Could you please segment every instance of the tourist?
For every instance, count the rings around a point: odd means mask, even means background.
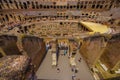
[[[72,72],[74,71],[73,67],[72,70],[71,68]]]
[[[80,57],[78,61],[81,62],[81,58]]]
[[[72,78],[72,80],[75,80],[75,76],[76,77],[73,73]]]
[[[75,67],[73,67],[71,69],[73,73],[75,71]]]
[[[57,67],[57,73],[61,72],[60,71],[59,67],[58,69]]]
[[[75,73],[78,73],[78,68],[76,68],[75,71]]]
[[[47,52],[50,48],[50,46],[48,42],[46,45],[46,50]]]

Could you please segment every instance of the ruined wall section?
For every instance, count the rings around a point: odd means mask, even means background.
[[[103,63],[110,69],[114,69],[118,64],[119,66],[120,58],[120,34],[116,34],[114,35],[113,35],[111,39],[108,41],[107,46],[103,54],[100,59],[102,63]]]
[[[6,35],[1,35],[0,38],[0,46],[1,52],[4,56],[7,55],[21,55],[21,54],[16,44],[17,40],[17,37],[16,36]]]
[[[23,38],[22,43],[24,44],[22,44],[24,49],[27,53],[30,58],[31,56],[31,58],[33,62],[32,62],[35,66],[36,64],[36,68],[37,70],[39,66],[43,59],[45,55],[45,49],[46,51],[45,46],[45,42],[44,44],[43,39],[36,37],[31,36],[27,36]]]
[[[89,66],[91,67],[97,62],[95,61],[99,61],[98,60],[102,54],[104,50],[105,44],[106,43],[104,39],[104,37],[98,36],[93,36],[95,37],[91,37],[84,39],[83,43],[81,47],[80,52],[86,60]]]

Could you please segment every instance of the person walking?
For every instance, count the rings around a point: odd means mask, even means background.
[[[80,57],[78,61],[81,62],[81,58]]]
[[[75,80],[75,76],[76,77],[73,73],[72,78],[72,80]]]
[[[60,71],[59,67],[58,69],[57,67],[57,73],[61,72]]]

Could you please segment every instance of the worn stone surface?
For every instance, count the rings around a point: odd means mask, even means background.
[[[80,49],[80,51],[83,56],[86,60],[89,65],[92,66],[95,64],[95,63],[100,57],[104,49],[104,48],[103,44],[104,46],[104,41],[103,37],[98,37],[94,38],[90,38],[92,39],[88,38],[87,40],[84,40],[82,45]]]

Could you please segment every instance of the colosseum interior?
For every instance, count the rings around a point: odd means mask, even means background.
[[[0,80],[120,80],[120,0],[0,0]]]

